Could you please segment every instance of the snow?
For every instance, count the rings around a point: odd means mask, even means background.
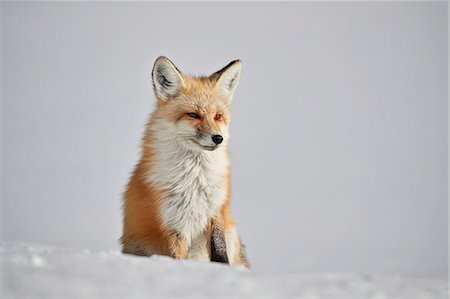
[[[195,297],[268,296],[273,297],[290,296],[311,298],[447,298],[447,284],[446,280],[408,278],[389,275],[342,273],[305,273],[276,275],[213,263],[206,263],[191,261],[177,261],[164,256],[142,257],[124,255],[116,250],[93,252],[89,250],[67,249],[41,245],[6,241],[0,242],[1,292],[2,298],[11,297],[149,297],[157,296],[172,297]]]

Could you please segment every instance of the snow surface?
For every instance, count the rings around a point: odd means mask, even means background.
[[[214,263],[205,263],[190,261],[178,261],[163,256],[141,257],[125,255],[116,250],[97,252],[81,250],[57,248],[41,245],[0,241],[1,291],[2,297],[106,297],[150,297],[157,296],[178,297],[203,297],[268,296],[273,297],[290,296],[312,298],[447,298],[447,282],[443,280],[434,280],[405,278],[394,276],[344,273],[332,274],[290,274],[278,275],[253,271]]]

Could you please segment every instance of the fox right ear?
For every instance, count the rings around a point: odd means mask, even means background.
[[[183,86],[183,79],[181,73],[171,61],[167,57],[161,56],[155,61],[152,72],[152,79],[154,91],[157,97],[164,100],[168,100],[176,96],[180,91]]]
[[[220,70],[216,72],[210,76],[210,80],[214,81],[223,95],[227,96],[231,99],[238,84],[241,72],[242,66],[242,62],[239,60],[234,60],[226,66]]]

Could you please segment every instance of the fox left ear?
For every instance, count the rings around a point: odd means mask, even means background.
[[[161,56],[155,61],[152,73],[152,79],[153,83],[154,91],[157,97],[165,100],[169,100],[174,97],[179,93],[183,86],[183,78],[180,71],[176,67],[167,57]]]
[[[242,62],[239,60],[234,60],[226,66],[220,70],[216,72],[209,77],[211,80],[216,82],[216,87],[218,87],[223,95],[230,97],[232,97],[236,88],[238,84],[242,68]]]

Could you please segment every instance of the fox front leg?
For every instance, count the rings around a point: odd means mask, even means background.
[[[176,233],[172,233],[169,235],[168,242],[170,256],[176,259],[187,259],[188,254],[188,250],[187,246],[186,241],[183,235]]]
[[[226,242],[223,222],[218,219],[213,219],[211,223],[211,236],[210,241],[211,255],[211,261],[229,264],[226,246]]]

